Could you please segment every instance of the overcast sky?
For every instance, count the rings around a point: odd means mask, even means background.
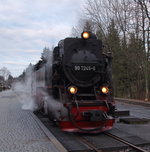
[[[52,46],[57,44],[59,40],[71,35],[72,27],[77,25],[78,19],[81,13],[82,5],[84,2],[84,0],[0,0],[0,68],[5,67],[11,72],[12,76],[16,76],[20,75],[25,68],[31,63],[35,64],[40,58],[42,51],[45,46],[51,48]]]

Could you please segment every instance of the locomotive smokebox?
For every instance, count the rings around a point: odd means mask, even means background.
[[[103,61],[98,59],[102,59],[102,44],[100,40],[90,39],[86,40],[77,38],[66,38],[64,41],[64,53],[65,55],[63,59],[63,69],[65,74],[69,81],[78,86],[83,87],[88,87],[93,85],[99,81],[100,81],[101,77],[100,76],[100,71],[101,73],[103,69],[102,65]]]

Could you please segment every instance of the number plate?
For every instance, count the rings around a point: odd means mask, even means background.
[[[96,71],[96,66],[91,66],[79,65],[75,65],[74,68],[75,71]]]

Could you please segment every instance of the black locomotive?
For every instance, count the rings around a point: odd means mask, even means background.
[[[111,62],[112,58],[111,55],[107,55],[102,52],[103,46],[101,41],[97,39],[95,35],[89,32],[84,32],[81,34],[81,38],[67,38],[59,42],[58,46],[54,48],[53,53],[53,60],[50,67],[50,65],[46,59],[34,67],[34,77],[36,77],[36,82],[32,84],[35,91],[36,97],[37,102],[39,107],[45,109],[51,119],[57,121],[62,130],[66,131],[75,132],[90,132],[92,133],[99,132],[111,129],[115,121],[114,116],[115,103],[114,103],[112,90],[111,67]]]

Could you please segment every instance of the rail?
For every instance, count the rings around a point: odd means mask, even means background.
[[[88,146],[90,149],[95,151],[96,152],[102,152],[102,150],[98,149],[95,145],[90,142],[83,137],[79,135],[74,136],[80,141]]]
[[[149,152],[143,149],[138,146],[135,145],[119,137],[110,133],[103,133],[106,135],[113,138],[114,139],[127,145],[131,147],[135,150],[141,152]]]

